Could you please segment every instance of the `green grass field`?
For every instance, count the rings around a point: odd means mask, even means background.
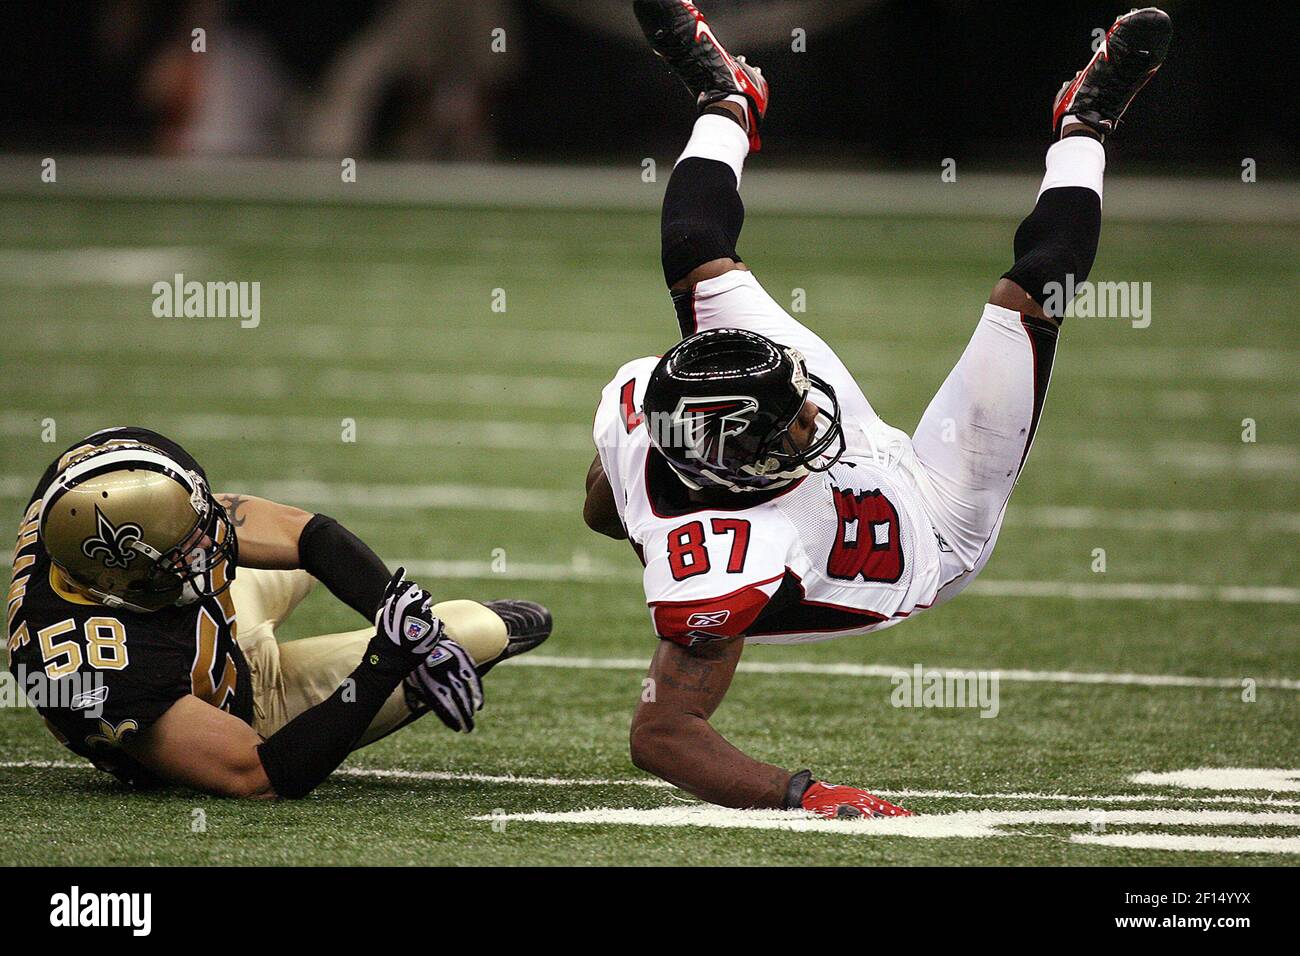
[[[1151,327],[1095,318],[1066,324],[1043,424],[995,556],[976,587],[948,606],[877,635],[795,648],[751,647],[745,660],[770,665],[843,664],[1029,671],[1001,683],[1000,713],[891,707],[889,677],[782,671],[741,673],[715,723],[753,756],[899,797],[928,821],[918,837],[834,822],[792,830],[725,827],[678,791],[654,786],[628,762],[626,731],[653,643],[631,549],[587,533],[579,514],[597,391],[626,358],[663,351],[676,331],[659,272],[654,214],[10,198],[0,203],[0,359],[6,398],[0,417],[0,532],[9,538],[31,487],[56,452],[86,432],[114,424],[139,423],[175,436],[203,461],[218,490],[269,494],[340,518],[391,561],[412,561],[438,597],[530,596],[553,607],[557,625],[541,666],[504,666],[491,673],[479,731],[459,738],[429,719],[351,757],[342,772],[302,802],[250,806],[176,791],[137,796],[70,758],[28,708],[0,710],[0,864],[1293,864],[1300,859],[1300,629],[1297,625],[1300,449],[1298,227],[1108,223],[1093,278],[1152,283]],[[741,251],[779,302],[805,289],[808,322],[835,346],[886,420],[909,431],[965,343],[993,281],[1007,266],[1019,208],[1000,220],[750,216]],[[153,318],[151,284],[172,277],[260,281],[261,321]],[[1291,778],[1225,793],[1130,781],[1133,774],[1203,768],[1291,768]],[[355,627],[354,615],[318,591],[284,627],[287,639]],[[667,807],[660,817],[607,815],[606,822],[527,821],[513,814]],[[1001,821],[995,836],[957,836],[953,821]],[[1218,680],[1125,683],[1109,675],[1157,675]],[[355,420],[356,442],[341,441],[345,419]],[[1255,442],[1242,442],[1243,419],[1255,421]]]

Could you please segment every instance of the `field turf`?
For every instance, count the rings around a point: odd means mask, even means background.
[[[171,434],[203,461],[218,490],[268,494],[340,518],[392,562],[410,561],[438,597],[530,596],[554,608],[557,625],[541,666],[504,666],[491,673],[479,731],[460,738],[428,719],[352,757],[342,772],[302,802],[248,805],[172,791],[137,796],[71,759],[28,708],[0,709],[0,864],[1295,864],[1300,823],[1300,628],[1297,624],[1300,315],[1295,226],[1107,223],[1093,279],[1151,282],[1151,326],[1094,318],[1066,323],[1042,427],[981,590],[879,635],[795,648],[750,647],[744,659],[776,668],[739,674],[715,725],[753,756],[895,796],[929,820],[926,836],[872,834],[869,822],[794,829],[733,828],[630,766],[626,730],[653,642],[631,549],[587,533],[579,514],[597,391],[625,359],[663,351],[676,329],[659,273],[657,216],[645,213],[11,198],[0,203],[0,506],[6,539],[38,475],[57,451],[91,429],[134,422]],[[885,419],[909,431],[966,342],[993,281],[1007,268],[1019,208],[997,220],[750,215],[741,251],[779,302],[804,289],[808,321],[839,351]],[[791,671],[808,663],[1021,671],[1002,682],[996,718],[968,709],[893,708],[889,676]],[[179,272],[190,278],[261,282],[261,325],[244,330],[235,319],[155,319],[151,284]],[[1228,793],[1130,781],[1134,774],[1203,768],[1290,768],[1291,778]],[[282,629],[285,639],[357,627],[353,613],[318,591]],[[635,815],[578,823],[514,819],[518,813],[670,808],[654,828]],[[980,810],[1025,812],[984,837],[954,835],[943,816]],[[1214,678],[1219,683],[1126,681],[1116,675]]]

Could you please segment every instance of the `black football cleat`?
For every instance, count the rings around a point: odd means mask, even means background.
[[[1170,17],[1159,8],[1151,7],[1131,11],[1117,18],[1108,31],[1099,49],[1086,67],[1064,85],[1053,103],[1053,130],[1059,135],[1062,118],[1072,114],[1082,123],[1103,136],[1113,132],[1132,100],[1162,65],[1171,43],[1172,27]]]
[[[533,650],[544,642],[551,634],[553,624],[551,612],[541,604],[525,600],[494,600],[483,603],[505,622],[508,638],[507,648],[496,658],[476,667],[476,671],[480,676],[484,675],[500,662]]]
[[[697,108],[701,109],[730,95],[741,94],[748,100],[748,127],[751,150],[760,150],[759,126],[768,106],[769,87],[760,70],[746,63],[744,57],[732,57],[720,43],[702,14],[690,0],[634,0],[634,12],[645,35],[656,53],[663,58],[696,98]]]

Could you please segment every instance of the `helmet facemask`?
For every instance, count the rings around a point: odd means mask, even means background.
[[[151,571],[149,588],[164,591],[177,590],[178,596],[173,603],[182,606],[219,595],[229,588],[233,580],[238,556],[237,537],[226,511],[211,494],[202,478],[194,472],[188,472],[195,486],[190,502],[199,514],[194,529],[178,544],[158,556]]]
[[[790,430],[798,418],[799,411],[784,428],[773,434],[767,446],[759,456],[760,460],[775,461],[777,474],[799,477],[808,472],[820,473],[828,470],[837,463],[846,450],[846,439],[843,431],[840,406],[833,388],[818,376],[805,372],[810,384],[830,399],[830,412],[818,404],[817,420],[825,419],[825,424],[807,447],[801,450],[795,446]],[[830,454],[831,447],[837,443],[838,447]]]

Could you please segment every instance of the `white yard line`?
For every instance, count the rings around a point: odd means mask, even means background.
[[[980,578],[963,593],[989,597],[1044,598],[1102,602],[1118,600],[1153,601],[1182,601],[1284,605],[1300,604],[1300,588],[1240,586],[1208,586],[1180,583],[1110,582],[1106,583],[1009,580],[997,580]],[[508,563],[499,570],[488,561],[429,561],[414,559],[403,564],[414,573],[449,579],[501,579],[567,581],[586,583],[634,581],[633,574],[604,564],[575,562],[570,564],[528,563]]]
[[[445,448],[461,447],[532,451],[587,452],[594,450],[590,430],[582,426],[467,419],[394,418],[362,415],[352,418],[355,443],[390,448],[424,447]],[[333,416],[233,415],[213,413],[172,413],[154,424],[162,431],[192,440],[209,440],[326,446],[344,449],[342,418]],[[34,436],[40,434],[40,423],[50,412],[7,410],[0,413],[0,434],[9,437]],[[70,426],[64,415],[53,416],[65,419],[60,423],[66,430]]]
[[[1008,525],[1070,530],[1112,529],[1135,532],[1150,531],[1201,534],[1223,531],[1240,533],[1244,531],[1300,534],[1300,512],[1240,512],[1181,509],[1106,509],[1089,506],[1013,506],[1008,509],[1006,521]]]
[[[164,355],[176,361],[229,358],[234,340],[242,348],[255,349],[262,358],[288,364],[310,361],[327,364],[346,356],[349,360],[390,361],[397,355],[414,364],[447,364],[459,367],[481,367],[483,356],[499,346],[504,336],[511,344],[496,367],[509,364],[510,356],[525,356],[528,367],[544,365],[590,368],[599,385],[631,358],[651,355],[665,346],[664,340],[624,335],[621,339],[588,333],[483,327],[443,330],[440,336],[377,335],[356,336],[355,332],[328,325],[277,325],[275,314],[264,314],[257,329],[241,329],[238,318],[187,318],[153,319],[149,314],[148,288],[144,288],[139,321],[101,322],[92,319],[64,324],[54,319],[23,331],[22,344],[23,355],[48,355],[65,362],[70,356],[99,356],[131,332],[147,337],[147,350],[156,359]]]
[[[512,775],[498,775],[475,773],[462,773],[447,771],[421,771],[375,768],[343,768],[336,773],[348,777],[387,779],[404,779],[498,784],[528,786],[563,787],[637,786],[669,790],[673,785],[663,780],[651,778],[622,779],[602,778],[524,777]]]
[[[150,354],[186,359],[228,359],[232,349],[228,332],[256,336],[249,344],[262,358],[282,364],[309,360],[324,366],[345,359],[384,362],[396,354],[454,367],[482,367],[482,359],[505,335],[512,347],[500,360],[507,365],[511,355],[527,355],[527,365],[590,369],[588,379],[600,384],[629,359],[659,353],[671,339],[614,328],[602,331],[548,330],[486,326],[441,329],[441,335],[402,339],[406,329],[368,329],[366,337],[330,324],[278,326],[275,314],[264,314],[258,329],[241,330],[238,318],[152,318],[147,288],[143,288],[139,318],[106,320],[43,318],[40,326],[23,329],[21,341],[23,354],[56,356],[61,363],[74,356],[97,356],[130,333],[146,336]],[[1071,377],[1079,381],[1185,382],[1188,363],[1197,363],[1197,381],[1290,383],[1295,359],[1291,352],[1265,353],[1258,358],[1248,349],[1250,361],[1218,364],[1219,356],[1134,356],[1130,364],[1099,363],[1070,369]],[[875,340],[836,336],[835,348],[852,367],[859,352],[872,351],[880,361],[891,360],[911,374],[931,377],[937,387],[951,367],[948,360],[930,356],[909,346],[890,348]],[[224,330],[219,334],[201,334],[200,330]]]
[[[1222,768],[1203,767],[1161,772],[1145,772],[1132,775],[1129,779],[1133,783],[1144,785],[1172,786],[1190,789],[1205,789],[1221,791],[1266,789],[1275,792],[1300,792],[1300,770],[1281,768]]]
[[[1270,836],[1266,837],[1220,836],[1209,834],[1171,834],[1151,832],[1147,833],[1078,833],[1070,835],[1070,842],[1076,844],[1134,849],[1202,852],[1300,854],[1300,837]]]
[[[403,406],[448,404],[499,407],[506,403],[535,408],[575,410],[593,403],[603,379],[599,374],[508,375],[450,370],[377,369],[339,365],[347,356],[337,356],[334,362],[314,369],[287,368],[282,365],[239,366],[221,364],[218,375],[185,378],[184,370],[174,370],[174,388],[183,387],[187,396],[209,399],[228,397],[231,382],[237,382],[241,395],[268,400],[321,395],[342,400],[388,401],[399,395]],[[1108,385],[1085,391],[1078,401],[1092,418],[1131,421],[1136,401],[1142,404],[1144,417],[1180,421],[1209,421],[1222,400],[1213,391],[1193,389],[1163,389],[1143,391],[1140,395]],[[118,396],[154,398],[161,390],[157,375],[148,378],[126,377],[102,365],[60,362],[57,368],[20,367],[9,370],[10,391],[48,391],[63,397],[97,395],[111,389]],[[1237,403],[1247,408],[1267,406],[1270,420],[1279,415],[1300,416],[1300,395],[1257,393],[1237,394]],[[904,376],[872,374],[873,392],[889,392]]]
[[[336,771],[334,775],[353,778],[402,779],[442,782],[464,782],[528,786],[563,787],[637,786],[655,788],[672,788],[671,783],[650,777],[633,779],[546,777],[536,777],[499,774],[466,773],[447,771],[414,770],[379,768],[346,767]],[[0,769],[64,769],[93,770],[88,762],[59,760],[19,760],[15,761],[0,761]]]
[[[401,485],[317,481],[310,478],[261,481],[231,481],[222,488],[237,488],[238,492],[297,504],[397,511],[436,509],[472,510],[503,512],[554,513],[568,511],[576,515],[581,503],[572,494],[538,489],[451,484]],[[28,477],[0,475],[0,499],[26,501],[35,483]],[[472,578],[492,575],[492,566],[485,562],[446,562],[446,577]],[[532,568],[548,579],[556,576],[543,565],[519,565],[520,569]],[[422,562],[427,567],[442,566],[441,562]],[[573,565],[556,565],[571,570]]]
[[[1075,583],[1048,581],[1000,580],[980,577],[966,592],[984,596],[1030,598],[1063,598],[1087,601],[1132,600],[1145,601],[1196,601],[1216,603],[1300,604],[1300,588],[1256,586],[1209,586],[1172,582],[1109,582],[1101,583],[1083,582]]]
[[[301,504],[362,509],[407,510],[446,509],[525,513],[576,512],[576,500],[571,493],[524,488],[487,487],[470,485],[399,485],[325,482],[306,480],[231,482],[245,493]],[[1274,605],[1300,604],[1300,588],[1263,586],[1210,586],[1176,582],[1072,582],[987,579],[981,577],[965,592],[976,596],[1091,601],[1166,601]],[[636,581],[635,568],[626,569],[579,554],[568,563],[504,561],[408,559],[400,562],[413,574],[444,580],[504,580],[630,584]],[[28,477],[0,476],[0,498],[24,501],[30,492]]]
[[[1028,792],[996,792],[986,793],[938,790],[881,789],[880,794],[898,799],[925,798],[968,800],[1080,803],[1138,803],[1237,804],[1260,807],[1287,808],[1300,807],[1300,801],[1280,800],[1254,796],[1205,796],[1119,794],[1113,795],[1092,795]],[[465,772],[358,767],[344,767],[335,772],[336,776],[364,779],[418,780],[436,782],[460,782],[549,787],[642,787],[654,789],[672,789],[674,785],[656,778],[573,778],[553,776],[541,777]],[[58,769],[93,770],[88,762],[57,760],[0,761],[0,769]]]
[[[389,401],[400,395],[401,405],[467,404],[501,408],[506,403],[533,408],[559,408],[571,410],[594,403],[600,382],[589,376],[500,375],[449,371],[380,370],[333,366],[313,370],[270,366],[221,366],[213,376],[192,377],[182,385],[188,397],[228,398],[234,381],[241,395],[268,400],[286,399],[292,396],[322,396],[342,400]],[[118,395],[149,398],[158,396],[161,388],[156,376],[147,378],[125,377],[103,366],[60,363],[57,368],[15,369],[10,382],[11,392],[20,387],[36,391],[49,391],[60,396],[101,394],[110,388]],[[176,375],[178,388],[183,375]]]
[[[445,484],[416,486],[355,483],[334,483],[302,479],[245,483],[233,483],[246,493],[281,501],[362,508],[378,508],[393,510],[444,508],[507,512],[550,512],[570,510],[576,515],[580,503],[574,494],[536,489]],[[480,574],[448,573],[447,577],[481,577],[493,574],[492,564],[484,562]]]
[[[547,563],[506,560],[499,565],[477,560],[411,560],[393,562],[406,568],[411,575],[430,579],[461,580],[479,580],[483,579],[583,583],[626,583],[634,586],[639,576],[634,566],[621,569],[608,563],[598,563],[583,556],[576,556],[571,563]]]
[[[356,444],[388,448],[473,448],[540,453],[594,454],[591,430],[584,425],[480,419],[439,419],[416,416],[400,418],[358,414],[350,416]],[[1176,471],[1190,474],[1225,473],[1241,476],[1291,475],[1300,470],[1300,449],[1290,445],[1219,444],[1189,441],[1167,442],[1131,449],[1112,441],[1096,441],[1090,443],[1046,445],[1043,456],[1077,462],[1116,478],[1127,473],[1139,481],[1152,474]],[[170,413],[151,417],[151,425],[161,431],[195,440],[248,442],[344,448],[342,417],[331,415],[300,416],[209,413]],[[0,436],[38,438],[45,418],[53,418],[65,432],[81,433],[102,425],[102,418],[94,413],[30,409],[8,409],[0,413]]]
[[[993,792],[985,793],[939,790],[882,789],[877,791],[882,795],[900,800],[921,798],[1023,802],[1069,803],[1088,804],[1098,803],[1107,804],[1150,803],[1239,804],[1268,808],[1300,808],[1300,800],[1276,799],[1269,797],[1247,797],[1227,795],[1196,797],[1154,794],[1131,794],[1085,795],[1031,792]]]
[[[1054,809],[974,810],[881,819],[827,820],[799,811],[765,810],[733,810],[699,803],[653,808],[595,808],[572,811],[501,813],[471,817],[477,821],[503,823],[523,822],[650,827],[693,827],[772,830],[820,833],[861,837],[902,837],[926,839],[1025,836],[1003,828],[1014,826],[1069,826],[1256,827],[1300,827],[1300,813],[1229,810],[1146,809],[1132,810]],[[1280,837],[1257,849],[1287,854],[1300,850],[1300,838]],[[1190,844],[1186,849],[1204,849]],[[1134,833],[1131,837],[1152,836]]]
[[[276,488],[286,495],[299,490],[322,504],[352,504],[396,509],[448,507],[573,513],[576,508],[575,499],[567,492],[540,489],[434,483],[421,485],[365,485],[293,479],[241,483],[241,490]],[[1300,512],[1228,512],[1182,509],[1106,509],[1089,506],[1029,505],[1009,508],[1007,525],[1066,530],[1112,529],[1121,531],[1202,534],[1214,532],[1247,532],[1300,534]],[[12,437],[37,435],[40,421],[31,417],[34,413],[0,412],[0,435]],[[0,475],[0,499],[27,499],[36,481],[34,476]],[[487,422],[486,439],[505,447],[516,435],[494,426],[520,427],[515,423]],[[358,426],[369,441],[370,419],[363,418]],[[338,442],[338,430],[330,419],[330,441]],[[370,494],[357,493],[364,486]],[[591,443],[584,437],[583,450]],[[325,432],[318,436],[323,445]]]
[[[988,669],[981,672],[998,676],[1000,681],[1015,682],[1164,687],[1221,688],[1241,689],[1243,678],[1121,673],[1053,671],[1039,671],[1023,669]],[[770,675],[808,675],[871,678],[893,678],[896,674],[912,675],[913,666],[873,664],[747,661],[743,660],[738,665],[739,671]],[[512,659],[506,665],[572,669],[646,671],[648,659],[632,658],[583,657],[552,656],[531,654]],[[1254,680],[1257,688],[1300,691],[1300,680],[1283,678],[1259,678]],[[944,675],[966,676],[977,669],[973,668],[925,668]]]
[[[108,285],[136,287],[146,291],[157,281],[170,278],[176,272],[203,270],[209,263],[208,250],[190,247],[145,247],[129,246],[97,247],[87,246],[61,249],[28,249],[0,248],[0,284],[45,288],[84,285]]]

